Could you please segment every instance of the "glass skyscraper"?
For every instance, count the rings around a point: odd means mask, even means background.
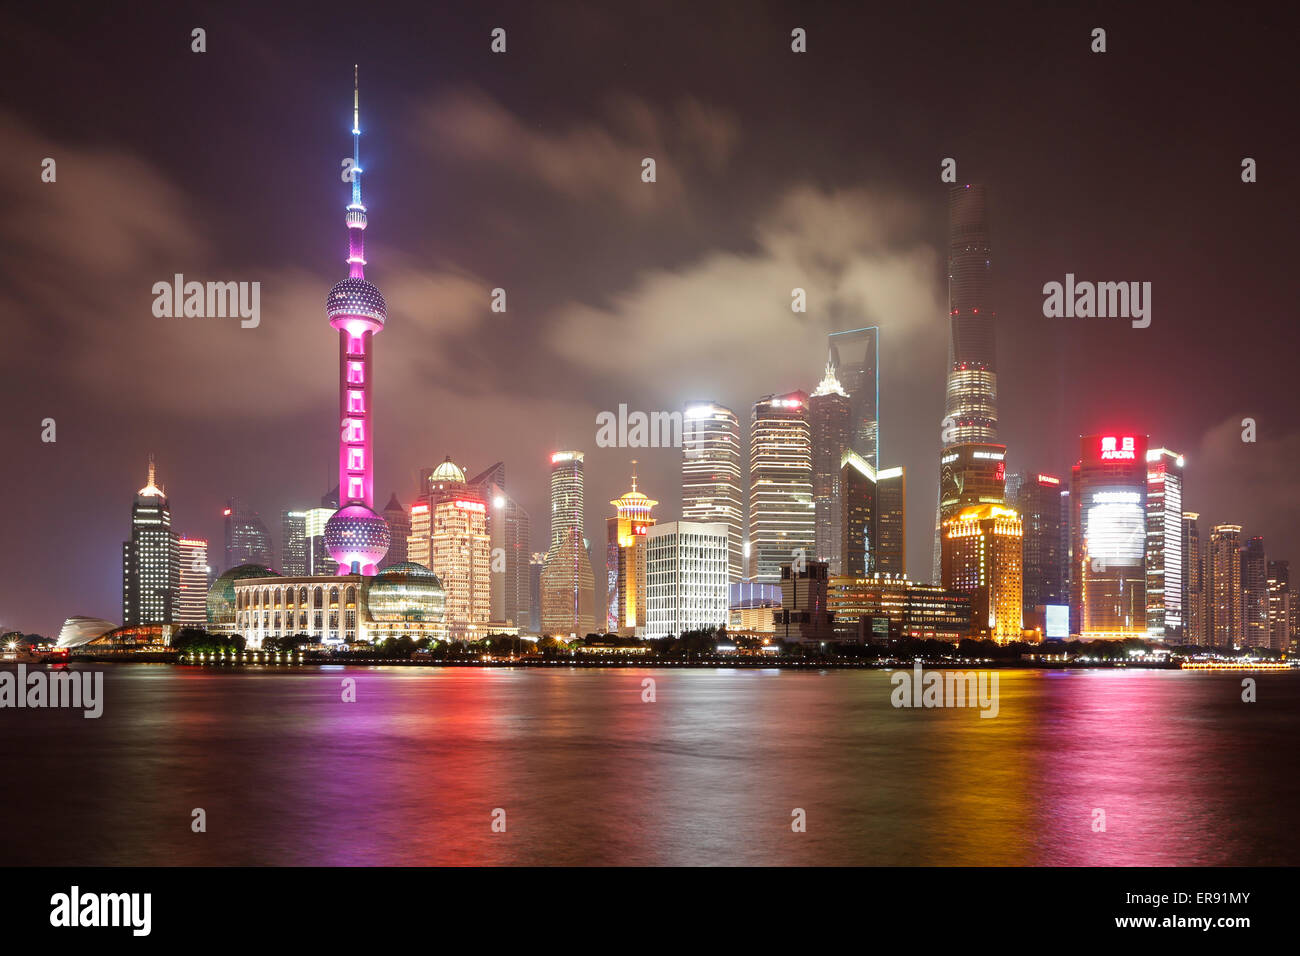
[[[682,515],[684,520],[725,524],[728,529],[728,575],[731,582],[740,581],[744,575],[744,512],[741,481],[741,443],[739,423],[736,414],[730,409],[712,402],[701,401],[687,403],[683,416],[682,454]]]
[[[766,395],[754,404],[750,436],[749,577],[756,582],[777,584],[781,579],[780,566],[802,558],[805,562],[815,560],[815,515],[812,490],[812,447],[807,393],[799,391],[781,395]]]

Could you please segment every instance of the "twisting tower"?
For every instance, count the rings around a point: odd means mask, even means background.
[[[386,303],[378,288],[364,278],[364,232],[367,225],[366,208],[362,202],[360,157],[359,90],[354,66],[354,151],[351,169],[352,198],[346,210],[349,245],[349,277],[335,285],[327,296],[326,311],[332,327],[339,331],[340,349],[339,374],[339,508],[326,524],[325,543],[341,574],[352,573],[374,574],[390,543],[390,531],[384,518],[373,510],[373,421],[372,388],[374,335],[385,327]]]

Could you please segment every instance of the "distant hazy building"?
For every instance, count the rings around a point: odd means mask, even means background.
[[[645,637],[680,636],[683,632],[727,625],[729,609],[728,550],[728,528],[726,524],[681,521],[654,525],[646,531],[646,614]]]
[[[207,597],[210,585],[210,571],[207,552],[208,544],[207,539],[177,537],[179,582],[176,606],[175,623],[187,627],[204,628],[207,622],[206,611]]]
[[[281,527],[281,570],[286,575],[300,576],[308,573],[309,561],[307,551],[306,518],[307,513],[303,511],[286,510],[282,512]]]
[[[237,498],[230,498],[223,513],[224,520],[225,570],[245,564],[253,563],[270,567],[273,562],[270,538],[266,528],[257,512],[245,508]]]
[[[1241,573],[1241,525],[1219,524],[1212,528],[1207,558],[1208,576],[1207,584],[1208,598],[1207,622],[1212,646],[1231,648],[1243,646],[1242,584]]]
[[[828,339],[832,362],[839,383],[848,394],[850,402],[850,435],[848,445],[874,468],[879,468],[878,371],[878,328],[869,327],[830,333]]]
[[[846,449],[841,456],[840,510],[842,569],[846,575],[855,576],[884,573],[901,576],[906,574],[906,545],[905,522],[906,498],[904,468],[892,468],[878,473],[867,460],[851,449]]]
[[[528,630],[532,605],[529,572],[529,559],[531,552],[531,522],[529,513],[507,492],[504,463],[498,462],[468,481],[467,486],[488,504],[487,522],[492,558],[491,620]]]
[[[743,545],[744,541],[744,509],[741,480],[742,469],[740,427],[736,414],[730,409],[712,402],[697,401],[686,403],[683,416],[682,465],[682,518],[686,520],[708,523],[724,523],[728,528],[728,572],[731,582],[740,581],[745,574]]]
[[[646,547],[648,530],[656,523],[650,512],[658,503],[637,490],[635,472],[630,492],[612,501],[617,513],[607,519],[606,581],[606,631],[624,636],[642,635],[646,626]]]
[[[382,513],[390,529],[391,541],[388,551],[379,565],[380,570],[407,563],[407,542],[410,532],[410,516],[393,491]]]
[[[1062,529],[1066,519],[1061,499],[1062,481],[1059,476],[1040,473],[1027,473],[1007,477],[1007,502],[1019,512],[1023,529],[1023,605],[1027,614],[1039,606],[1068,604],[1065,551],[1067,536]]]
[[[812,492],[812,452],[807,393],[799,391],[781,395],[768,395],[754,403],[750,435],[749,578],[760,583],[780,583],[780,565],[790,563],[801,555],[807,561],[815,556],[815,516]]]
[[[132,509],[129,541],[123,542],[122,561],[123,594],[122,598],[124,626],[173,623],[176,619],[180,582],[178,537],[172,532],[169,504],[162,488],[156,484],[154,460],[149,456],[147,484],[136,493]]]
[[[809,400],[809,417],[811,432],[813,469],[812,478],[815,524],[815,555],[817,560],[828,562],[831,574],[839,574],[841,566],[842,530],[840,516],[840,478],[841,460],[846,449],[851,448],[852,430],[852,411],[850,398],[836,377],[834,366],[828,361],[824,376]]]
[[[1205,580],[1207,573],[1198,524],[1199,514],[1195,512],[1184,512],[1182,516],[1182,562],[1184,625],[1183,642],[1192,645],[1207,645],[1211,643],[1207,631],[1207,617]]]
[[[1167,448],[1149,449],[1147,456],[1146,547],[1147,581],[1147,628],[1150,639],[1179,643],[1183,640],[1184,614],[1183,595],[1182,518],[1183,456]]]
[[[1086,640],[1147,637],[1146,554],[1147,435],[1094,435],[1082,437],[1080,459],[1072,468],[1070,501],[1071,555],[1071,631]]]
[[[325,527],[329,519],[337,509],[337,505],[323,505],[305,511],[304,522],[306,540],[305,547],[307,562],[306,574],[314,576],[331,574],[337,572],[337,563],[330,557],[324,536]]]
[[[1241,578],[1242,638],[1244,646],[1254,648],[1266,648],[1270,646],[1268,564],[1262,537],[1256,536],[1249,539],[1241,551]]]
[[[1007,643],[1020,640],[1023,627],[1022,528],[1020,517],[1014,509],[1004,506],[986,504],[967,507],[944,523],[942,583],[945,589],[972,593],[971,636]]]
[[[1289,652],[1292,627],[1292,596],[1289,584],[1289,560],[1269,560],[1268,565],[1268,594],[1269,598],[1268,625],[1270,640],[1269,646],[1276,651]]]

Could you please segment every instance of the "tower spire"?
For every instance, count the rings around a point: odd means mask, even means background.
[[[358,65],[354,64],[354,118],[352,130],[354,142],[354,154],[352,160],[351,174],[352,192],[351,203],[347,206],[346,221],[349,232],[349,275],[353,278],[364,278],[364,231],[367,225],[366,208],[362,201],[361,178],[363,170],[361,166],[359,148],[361,131],[359,121],[359,74]]]
[[[636,472],[637,459],[631,459],[632,469],[632,491],[637,492],[637,470]]]

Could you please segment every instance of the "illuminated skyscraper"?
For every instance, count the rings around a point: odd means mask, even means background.
[[[505,466],[498,462],[466,483],[488,505],[487,524],[491,541],[492,565],[491,620],[528,629],[532,606],[529,576],[529,560],[531,552],[531,525],[529,513],[506,491]]]
[[[728,530],[725,524],[680,521],[651,526],[646,532],[646,613],[645,636],[652,638],[679,636],[688,631],[724,626],[727,622],[729,605],[728,560]]]
[[[1147,637],[1146,558],[1147,437],[1140,435],[1095,435],[1081,437],[1081,458],[1071,471],[1071,631],[1086,639],[1118,639]]]
[[[551,456],[551,546],[547,553],[541,577],[542,606],[541,631],[548,636],[583,636],[596,630],[595,597],[595,578],[584,528],[584,455],[578,451],[560,451]]]
[[[299,576],[306,575],[309,562],[307,552],[306,520],[307,512],[301,511],[286,510],[282,512],[281,531],[281,558],[280,567],[281,573],[287,576]]]
[[[874,468],[879,469],[879,447],[878,328],[870,327],[832,333],[828,334],[828,342],[837,379],[850,398],[850,435],[848,445]]]
[[[1212,528],[1208,552],[1208,608],[1207,623],[1213,647],[1238,648],[1243,646],[1243,634],[1241,560],[1241,525],[1219,524]]]
[[[1289,560],[1269,560],[1267,573],[1269,602],[1268,623],[1270,638],[1270,646],[1273,650],[1285,652],[1289,651],[1290,639],[1292,628],[1292,596],[1289,584]]]
[[[744,575],[744,510],[741,481],[741,446],[739,422],[733,410],[711,402],[691,402],[686,405],[683,417],[682,467],[682,517],[686,520],[708,523],[724,523],[728,528],[728,571],[731,582],[740,581]]]
[[[349,238],[349,277],[336,284],[327,296],[326,309],[331,327],[339,331],[339,488],[341,507],[325,526],[326,543],[340,575],[350,573],[375,574],[392,538],[385,520],[373,510],[373,337],[386,326],[386,303],[378,288],[365,279],[364,234],[368,223],[361,190],[359,99],[354,69],[353,161],[351,167],[352,198],[345,212]]]
[[[1183,642],[1192,645],[1210,645],[1206,622],[1206,595],[1205,582],[1207,574],[1203,549],[1198,526],[1199,514],[1194,512],[1184,512],[1182,516],[1182,568],[1184,625]]]
[[[947,589],[972,593],[971,636],[1007,643],[1020,640],[1023,626],[1022,529],[1020,518],[1014,509],[997,505],[986,504],[966,508],[944,523],[942,586]]]
[[[1066,558],[1062,548],[1067,536],[1062,531],[1061,477],[1039,473],[1008,476],[1006,501],[1020,513],[1023,531],[1023,601],[1026,614],[1031,614],[1040,606],[1068,604],[1068,589],[1066,581]]]
[[[326,524],[337,508],[337,504],[327,506],[322,506],[309,509],[305,512],[304,522],[306,539],[307,574],[316,576],[334,574],[338,565],[330,559],[324,536]]]
[[[1249,539],[1241,551],[1241,582],[1242,638],[1244,646],[1252,648],[1266,648],[1270,647],[1268,565],[1262,537],[1256,536]]]
[[[1164,448],[1149,450],[1147,454],[1146,556],[1147,570],[1147,625],[1150,638],[1176,644],[1183,641],[1184,612],[1183,595],[1182,517],[1183,456]]]
[[[1006,467],[1006,446],[992,443],[962,443],[946,446],[941,453],[938,515],[940,522],[945,522],[963,509],[982,504],[1005,504]],[[934,569],[937,578],[941,564],[942,541],[936,529],[936,545]]]
[[[876,472],[872,465],[850,448],[842,453],[840,485],[841,549],[845,576],[860,577],[871,575],[904,576],[906,572],[905,495],[905,473],[902,467]]]
[[[226,570],[250,563],[269,567],[273,565],[271,544],[268,532],[258,513],[245,508],[238,498],[230,498],[224,511],[224,543]]]
[[[979,185],[953,186],[949,195],[950,232],[949,273],[950,335],[949,343],[950,361],[944,419],[950,419],[950,438],[944,444],[989,443],[997,441],[996,343],[995,338],[996,313],[992,306],[991,251],[987,214],[985,188]]]
[[[809,400],[809,417],[811,432],[813,467],[812,477],[815,524],[815,558],[829,564],[829,574],[836,575],[841,571],[841,551],[840,480],[841,460],[846,449],[851,448],[852,430],[852,409],[849,395],[838,381],[833,365],[828,361],[824,376]],[[874,459],[863,459],[871,462],[874,468]]]
[[[179,574],[178,595],[175,610],[175,623],[189,627],[204,628],[207,624],[207,597],[210,584],[207,550],[208,544],[206,539],[178,537],[178,570]]]
[[[750,578],[756,582],[775,584],[780,582],[780,567],[802,557],[806,561],[815,558],[815,515],[812,492],[812,451],[807,392],[797,391],[788,394],[766,396],[754,404],[750,438],[750,504],[749,508]]]
[[[130,539],[123,544],[123,621],[126,626],[169,623],[176,621],[180,581],[178,537],[172,532],[169,504],[162,488],[156,484],[154,459],[149,455],[147,484],[137,492],[132,509]]]
[[[432,531],[430,541],[430,568],[438,577],[445,592],[445,621],[452,640],[471,640],[479,636],[490,618],[491,590],[490,565],[490,539],[487,529],[487,504],[468,492],[460,496],[443,498],[432,505]]]
[[[658,503],[637,490],[634,470],[631,491],[610,503],[616,508],[616,515],[607,519],[607,570],[606,631],[623,636],[636,636],[644,633],[646,621],[646,542],[648,529],[656,523],[650,512]]]

